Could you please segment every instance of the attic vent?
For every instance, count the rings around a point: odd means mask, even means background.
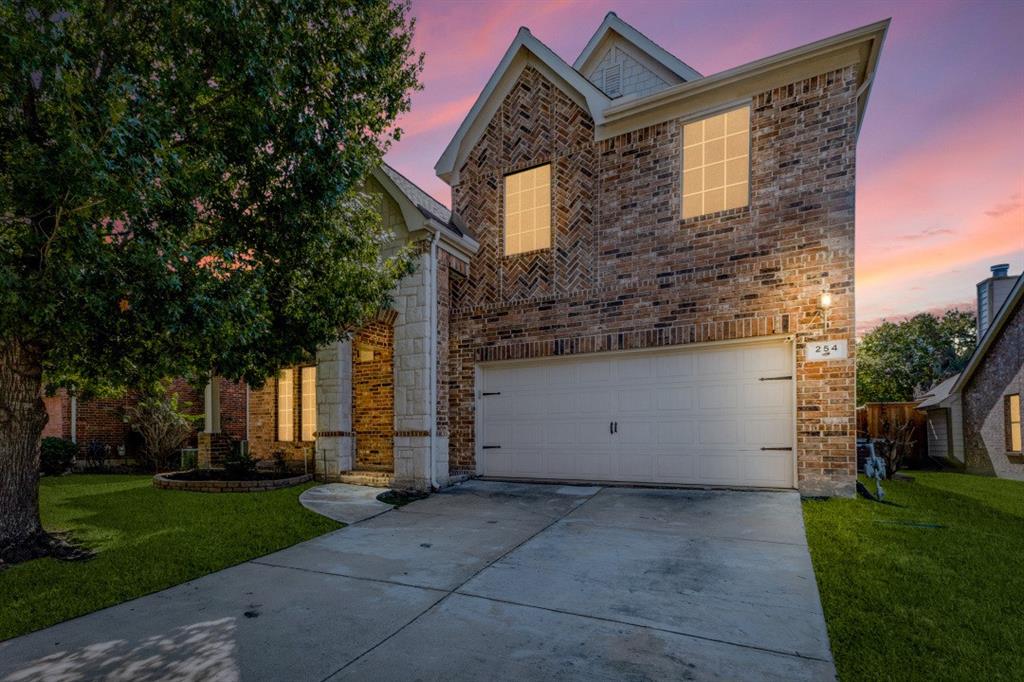
[[[610,96],[619,96],[621,89],[621,64],[614,64],[606,67],[604,75],[604,91]]]

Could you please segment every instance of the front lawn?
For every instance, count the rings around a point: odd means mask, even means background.
[[[40,499],[42,521],[47,530],[69,532],[72,539],[96,552],[88,561],[68,562],[42,558],[0,571],[0,641],[156,591],[291,545],[340,527],[337,523],[303,508],[296,499],[308,485],[268,492],[209,494],[154,489],[151,476],[72,475],[41,480]]]
[[[914,482],[893,481],[884,485],[890,505],[847,499],[803,502],[807,535],[840,680],[914,679],[931,680],[969,679],[974,680],[1021,679],[1024,661],[1024,483],[952,473],[911,472]]]

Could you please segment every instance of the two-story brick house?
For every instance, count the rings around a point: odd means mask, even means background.
[[[434,169],[452,191],[452,213],[431,206],[433,230],[404,224],[401,238],[424,240],[415,296],[403,285],[396,299],[397,318],[381,322],[395,333],[389,346],[393,397],[392,470],[397,485],[437,486],[462,473],[504,478],[794,488],[806,494],[852,494],[855,476],[854,281],[855,148],[888,22],[881,22],[705,77],[610,13],[572,66],[524,29],[520,30]],[[316,376],[316,468],[332,477],[355,467],[347,438],[361,439],[352,422],[353,370],[362,351],[357,337],[322,354]],[[417,189],[390,184],[387,200],[416,206]],[[417,335],[399,340],[398,319],[426,321]],[[423,356],[411,366],[402,358]]]

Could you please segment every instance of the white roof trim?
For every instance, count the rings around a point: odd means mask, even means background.
[[[984,335],[970,358],[966,367],[959,375],[957,381],[950,391],[950,395],[960,392],[969,380],[986,355],[992,344],[1007,321],[1013,314],[1024,298],[1024,274],[1021,274]]]
[[[582,72],[597,48],[608,33],[613,32],[624,38],[684,81],[692,81],[703,77],[700,73],[655,43],[642,33],[621,19],[613,12],[609,12],[573,64],[573,68]]]
[[[527,28],[522,26],[482,91],[435,166],[436,174],[450,184],[458,158],[475,144],[490,117],[485,120],[478,131],[474,127],[508,75],[516,77],[531,57],[577,93],[591,117],[598,123],[602,112],[611,101],[607,96],[530,33]]]

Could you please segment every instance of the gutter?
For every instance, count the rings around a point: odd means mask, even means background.
[[[430,369],[429,373],[430,381],[429,395],[430,401],[429,413],[430,417],[429,480],[431,490],[438,490],[439,486],[435,477],[435,459],[437,455],[437,366],[439,359],[437,353],[437,322],[438,318],[437,287],[438,268],[437,255],[437,245],[441,233],[435,231],[430,241],[430,278],[428,288],[429,304],[428,302],[430,331]]]

